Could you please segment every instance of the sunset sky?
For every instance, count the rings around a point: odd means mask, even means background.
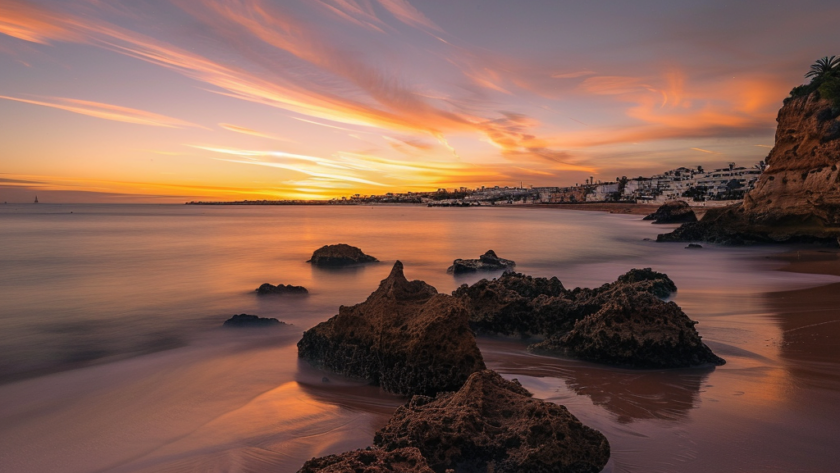
[[[801,84],[811,62],[820,57],[839,53],[840,1],[665,1],[603,2],[476,0],[173,0],[82,0],[36,1],[0,0],[0,201],[29,202],[35,196],[50,202],[182,202],[186,200],[307,199],[482,185],[572,185],[591,176],[603,180],[651,174],[682,165],[714,167],[731,161],[750,166],[765,157],[773,143],[776,112],[792,87]]]

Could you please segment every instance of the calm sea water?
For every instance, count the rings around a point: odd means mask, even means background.
[[[0,471],[295,471],[306,458],[370,445],[373,433],[405,399],[312,368],[297,359],[295,345],[302,331],[336,314],[339,306],[362,302],[399,258],[409,279],[423,279],[445,294],[480,276],[454,277],[444,272],[454,258],[473,258],[489,249],[517,262],[517,270],[536,276],[558,276],[567,287],[600,285],[635,267],[650,267],[669,274],[680,289],[673,299],[696,321],[705,341],[729,363],[714,370],[630,371],[529,354],[518,340],[482,338],[479,343],[490,367],[517,379],[539,397],[564,404],[585,423],[606,433],[614,452],[606,471],[832,471],[840,414],[840,349],[817,339],[792,338],[785,333],[798,329],[797,316],[828,324],[840,298],[830,291],[785,307],[772,292],[838,283],[839,277],[775,272],[779,264],[765,257],[780,250],[768,248],[685,250],[682,244],[659,244],[646,240],[669,228],[640,221],[639,217],[547,209],[387,207],[243,207],[39,204],[0,205]],[[358,246],[383,262],[355,268],[322,270],[305,263],[315,248],[340,242]],[[222,321],[239,312],[277,318],[291,325],[267,332],[221,330]],[[306,297],[257,297],[253,290],[263,282],[303,285],[311,291]],[[792,347],[807,350],[814,343],[821,346],[818,356],[788,356]]]

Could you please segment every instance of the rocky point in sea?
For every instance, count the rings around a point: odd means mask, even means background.
[[[425,460],[418,449],[410,447],[402,448],[389,451],[369,447],[369,448],[346,452],[339,455],[330,455],[323,457],[310,459],[297,473],[434,473]]]
[[[592,361],[635,368],[666,368],[724,364],[702,341],[691,320],[675,303],[661,300],[678,289],[667,275],[645,268],[628,271],[614,282],[595,288],[565,289],[557,278],[537,278],[517,273],[507,273],[493,280],[484,279],[470,286],[464,284],[452,294],[463,301],[470,312],[470,326],[479,333],[541,337],[545,340],[528,347],[541,352],[575,357]]]
[[[236,328],[251,327],[268,327],[285,325],[286,324],[275,318],[265,318],[254,315],[242,314],[235,315],[223,323],[224,327]]]
[[[269,295],[267,294],[284,295],[288,294],[297,295],[303,295],[308,294],[308,290],[302,286],[286,285],[282,284],[274,285],[267,283],[265,283],[255,290],[259,295]]]
[[[507,259],[499,258],[493,250],[489,250],[477,259],[458,259],[454,260],[452,265],[447,270],[448,273],[458,274],[481,271],[492,271],[512,269],[517,264],[513,261]]]
[[[652,220],[652,223],[657,224],[685,223],[698,221],[696,215],[687,202],[679,200],[673,200],[665,203],[658,208],[655,212],[644,217],[643,220]]]
[[[375,445],[385,450],[397,450],[414,447],[418,449],[434,471],[440,473],[450,470],[457,472],[597,473],[607,464],[610,454],[609,442],[600,432],[584,425],[563,406],[536,399],[516,381],[507,381],[493,370],[475,372],[457,392],[440,394],[436,397],[414,396],[408,404],[399,408],[384,428],[377,432],[374,439]]]
[[[408,281],[404,276],[402,263],[397,260],[390,274],[364,302],[351,307],[341,306],[337,315],[305,332],[298,344],[299,356],[318,366],[340,374],[366,379],[389,392],[406,395],[420,394],[433,395],[439,391],[456,391],[472,373],[485,367],[473,333],[470,329],[468,311],[461,301],[449,295],[439,294],[435,288],[420,280]]]
[[[345,244],[337,244],[333,245],[326,245],[314,251],[312,257],[307,262],[317,266],[328,267],[336,267],[363,263],[378,262],[378,258],[365,254],[360,248]]]
[[[658,236],[657,241],[704,241],[732,245],[785,242],[798,243],[821,242],[837,245],[840,234],[840,105],[821,96],[816,88],[810,91],[806,86],[805,93],[797,93],[786,99],[778,114],[775,144],[766,159],[767,168],[759,178],[753,190],[747,193],[742,203],[720,209],[709,209],[699,222],[686,224],[671,233]]]

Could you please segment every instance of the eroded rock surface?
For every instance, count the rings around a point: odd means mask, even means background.
[[[282,295],[288,294],[301,295],[308,294],[308,290],[302,286],[286,285],[282,284],[274,285],[267,283],[263,283],[256,291],[258,294],[263,295],[273,294]]]
[[[371,448],[356,450],[337,455],[332,455],[311,459],[305,463],[298,473],[388,473],[434,473],[417,449],[408,447],[389,451]]]
[[[686,201],[675,200],[667,202],[658,208],[657,211],[643,218],[643,220],[652,220],[652,223],[657,224],[683,223],[696,222],[697,218],[694,212]]]
[[[379,261],[374,257],[366,254],[359,248],[345,244],[337,244],[335,245],[325,245],[314,252],[310,260],[306,261],[317,266],[330,267],[334,267],[373,262]]]
[[[337,315],[305,332],[298,344],[299,355],[316,365],[344,375],[367,379],[387,391],[404,395],[423,394],[432,395],[441,391],[453,391],[459,389],[469,375],[485,366],[469,324],[469,314],[463,303],[455,297],[437,293],[436,289],[422,281],[408,281],[404,276],[402,263],[397,260],[390,274],[364,302],[351,307],[341,306]]]
[[[629,270],[615,281],[597,288],[576,288],[568,291],[557,278],[536,278],[516,273],[508,273],[492,280],[482,280],[471,286],[463,285],[452,294],[462,300],[470,311],[470,325],[479,333],[545,337],[544,341],[528,347],[535,350],[580,358],[603,363],[642,368],[691,366],[723,363],[701,341],[692,321],[673,303],[660,300],[678,289],[667,275],[646,268]],[[624,320],[617,313],[634,315]],[[617,340],[612,337],[619,332],[624,333]],[[609,336],[609,340],[601,342],[603,336]]]
[[[519,383],[506,380],[493,371],[485,370],[472,374],[462,388],[454,393],[445,393],[436,397],[416,396],[405,406],[399,408],[385,427],[376,434],[374,441],[377,446],[387,450],[417,447],[434,471],[442,473],[449,469],[459,472],[551,472],[598,473],[609,460],[610,448],[608,441],[601,433],[582,424],[563,406],[535,399]]]
[[[514,261],[498,257],[493,250],[489,250],[477,259],[457,259],[453,261],[453,265],[446,269],[448,273],[458,274],[481,271],[491,271],[512,269],[515,265]]]
[[[694,326],[697,322],[692,321],[674,302],[666,302],[649,293],[625,287],[614,291],[598,311],[576,322],[571,330],[564,334],[556,334],[530,347],[533,351],[557,353],[599,363],[637,368],[669,368],[705,365],[721,365],[726,362],[714,354],[702,341]]]
[[[775,145],[766,159],[767,169],[760,177],[753,190],[746,195],[743,203],[721,209],[710,209],[699,222],[686,224],[670,234],[660,235],[656,241],[707,241],[726,244],[825,242],[835,244],[840,236],[840,110],[832,108],[832,102],[819,98],[818,92],[806,96],[787,99],[778,115]]]
[[[254,315],[242,314],[235,315],[223,323],[224,327],[240,328],[245,327],[267,327],[285,325],[284,323],[275,318],[265,318]]]

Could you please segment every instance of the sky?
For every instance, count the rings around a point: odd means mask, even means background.
[[[773,144],[777,112],[791,88],[802,83],[811,62],[840,52],[836,21],[840,16],[840,1],[699,1],[319,0],[80,0],[38,1],[0,0],[0,202],[89,202],[182,202],[190,200],[327,199],[353,195],[498,185],[555,186],[654,174],[680,166],[722,167],[731,161],[748,167],[765,158]]]

